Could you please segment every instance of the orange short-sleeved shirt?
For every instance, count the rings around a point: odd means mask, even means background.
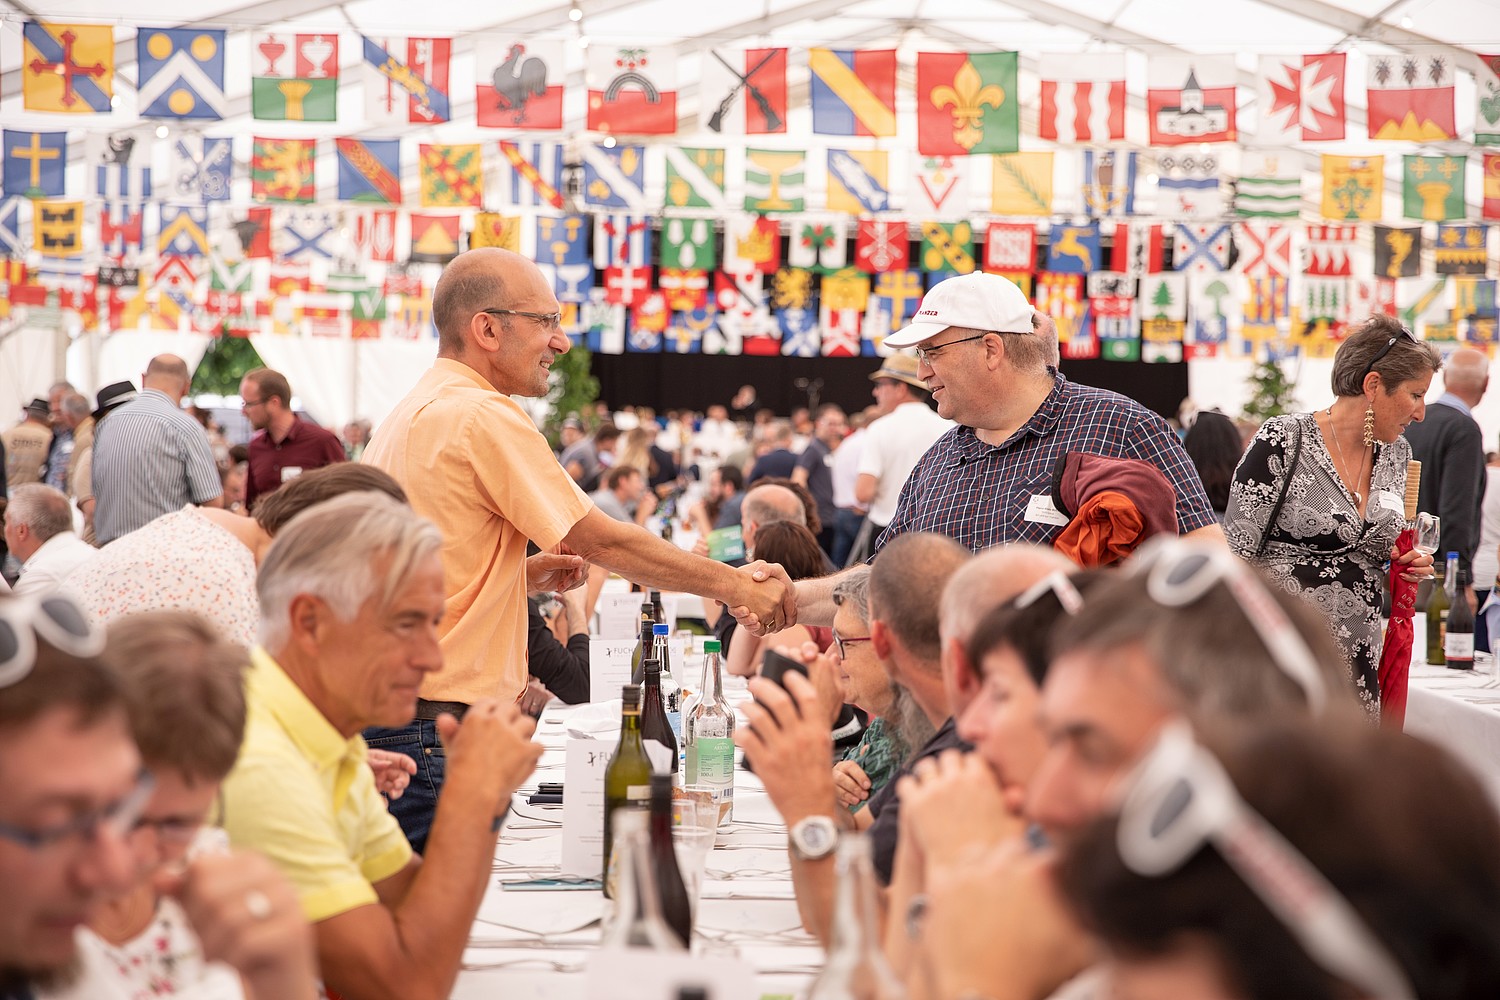
[[[447,614],[440,630],[445,667],[424,682],[422,698],[470,704],[481,697],[517,698],[527,683],[527,613],[524,563],[528,538],[545,550],[559,543],[593,505],[561,467],[526,412],[467,365],[441,357],[378,427],[361,459],[389,473],[403,486],[414,509],[442,530]]]

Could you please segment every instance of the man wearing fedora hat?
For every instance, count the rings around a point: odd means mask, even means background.
[[[69,475],[69,495],[84,516],[84,530],[81,537],[90,544],[95,544],[93,521],[95,501],[92,483],[93,448],[93,432],[102,422],[105,416],[118,407],[136,398],[137,390],[131,381],[121,381],[104,386],[96,395],[96,406],[92,413],[92,426],[86,438],[77,441]]]
[[[871,543],[878,539],[895,515],[899,493],[921,456],[945,433],[953,427],[952,421],[934,413],[928,403],[929,393],[919,373],[919,364],[914,354],[902,351],[887,357],[879,369],[869,376],[874,385],[872,392],[881,416],[869,425],[857,468],[855,499],[868,509],[866,519],[854,546],[853,559],[863,559],[869,552]]]
[[[1054,367],[1051,343],[1037,329],[1034,308],[1017,286],[1001,276],[977,272],[944,280],[925,295],[911,324],[884,340],[893,349],[915,348],[918,379],[932,392],[938,415],[957,423],[922,456],[902,489],[892,521],[875,543],[875,551],[898,534],[919,530],[946,534],[974,552],[996,544],[1021,541],[1049,546],[1071,519],[1052,502],[1051,483],[1058,459],[1071,452],[1147,461],[1157,466],[1174,489],[1177,533],[1223,537],[1198,476],[1175,434],[1160,416],[1120,394],[1070,382]],[[830,625],[834,609],[832,591],[840,576],[797,581],[798,619],[802,624]],[[758,631],[758,621],[741,622]]]
[[[41,482],[48,449],[53,438],[49,420],[49,402],[42,398],[34,398],[23,409],[23,420],[0,435],[3,442],[6,458],[6,478],[10,489],[22,484]]]

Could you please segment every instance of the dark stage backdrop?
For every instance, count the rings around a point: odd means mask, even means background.
[[[660,412],[678,407],[701,411],[711,404],[727,404],[741,384],[755,385],[761,405],[785,416],[794,406],[807,404],[809,383],[823,382],[817,389],[819,402],[835,402],[849,410],[871,405],[869,374],[879,367],[879,358],[812,358],[628,353],[592,356],[592,371],[600,383],[600,398],[616,408],[626,405],[647,405]],[[1173,416],[1188,393],[1187,364],[1156,364],[1064,359],[1061,370],[1072,381],[1121,392],[1164,416]]]

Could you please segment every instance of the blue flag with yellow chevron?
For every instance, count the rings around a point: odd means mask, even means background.
[[[227,103],[224,87],[225,63],[224,47],[226,31],[219,29],[180,28],[176,29],[142,28],[137,35],[139,79],[137,96],[141,116],[185,119],[218,120],[223,118]]]

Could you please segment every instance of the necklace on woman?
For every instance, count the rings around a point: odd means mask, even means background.
[[[1329,417],[1329,429],[1339,456],[1339,460],[1343,467],[1345,473],[1349,467],[1339,441],[1331,406],[1325,411]],[[1348,486],[1349,491],[1355,500],[1356,508],[1362,510],[1364,501],[1363,493]],[[1362,451],[1362,461],[1356,473],[1357,477],[1354,481],[1356,485],[1362,480],[1365,456]]]

